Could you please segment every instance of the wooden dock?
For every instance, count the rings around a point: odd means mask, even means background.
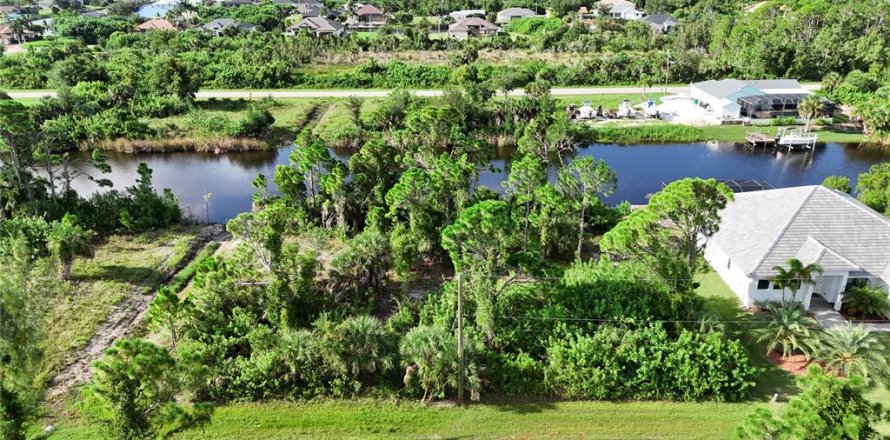
[[[776,144],[776,138],[763,133],[757,132],[748,132],[746,135],[746,144],[752,147],[763,147],[772,146]]]

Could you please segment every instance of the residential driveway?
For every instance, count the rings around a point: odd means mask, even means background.
[[[25,48],[21,45],[9,45],[5,47],[5,53],[8,54],[15,54],[25,52]]]
[[[826,301],[817,295],[813,295],[810,306],[810,310],[814,315],[814,317],[823,328],[828,328],[839,325],[844,325],[849,321],[832,308],[831,304]],[[890,332],[890,321],[878,323],[871,322],[855,324],[876,332]]]

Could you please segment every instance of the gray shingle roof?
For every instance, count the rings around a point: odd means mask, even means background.
[[[864,272],[876,277],[890,275],[890,219],[870,209],[849,195],[820,186],[805,186],[737,194],[721,213],[720,229],[710,240],[708,245],[720,248],[747,274],[761,278],[775,275],[774,266],[785,266],[788,259],[797,258],[806,264],[818,262],[827,270]]]
[[[449,31],[465,31],[471,28],[477,28],[484,31],[495,31],[499,29],[498,26],[484,19],[477,17],[468,17],[450,25],[449,27]]]
[[[322,17],[308,17],[295,24],[287,28],[296,30],[303,29],[311,29],[317,32],[328,33],[333,33],[343,28],[343,25],[336,21],[327,19]]]
[[[527,8],[523,8],[511,7],[513,8],[508,8],[498,12],[497,16],[514,17],[521,17],[532,16],[536,15],[535,11]]]
[[[691,84],[691,86],[699,89],[717,98],[725,98],[745,90],[740,96],[753,96],[765,94],[764,90],[768,91],[773,90],[780,90],[784,93],[789,93],[794,90],[799,90],[801,94],[810,94],[800,84],[797,80],[789,79],[761,80],[748,80],[727,79],[723,80],[710,80]]]
[[[667,14],[655,14],[645,17],[643,20],[654,24],[661,25],[667,22],[678,23],[677,19]]]
[[[724,80],[710,80],[702,82],[694,83],[691,85],[717,98],[723,98],[733,94],[747,86],[745,82],[735,79],[728,79]]]
[[[771,80],[746,80],[745,82],[751,86],[762,90],[765,89],[798,89],[802,88],[799,82],[793,79],[775,79]]]

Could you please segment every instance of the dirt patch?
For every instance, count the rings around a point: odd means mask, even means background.
[[[805,356],[801,354],[794,354],[783,358],[778,352],[773,352],[768,357],[770,361],[774,363],[782,369],[794,375],[801,376],[806,374],[811,361]]]
[[[211,241],[221,241],[230,237],[221,225],[210,225],[200,231],[190,245],[185,257],[173,267],[166,268],[163,279],[156,285],[148,289],[149,295],[136,292],[119,303],[87,344],[70,355],[60,372],[51,379],[46,395],[47,401],[52,407],[60,408],[69,391],[91,380],[92,364],[99,359],[104,351],[119,339],[129,336],[143,319],[154,296],[154,291],[159,285],[167,282],[179,271],[186,266],[203,247]]]

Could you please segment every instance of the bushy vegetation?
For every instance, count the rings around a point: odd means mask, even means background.
[[[761,408],[752,413],[744,424],[737,429],[736,437],[740,439],[760,439],[764,438],[781,439],[865,439],[878,438],[879,435],[875,429],[877,423],[885,419],[881,405],[868,402],[863,396],[864,384],[859,378],[845,379],[827,374],[818,367],[812,366],[806,376],[799,379],[803,392],[791,400],[786,409],[776,416],[769,409]]]
[[[49,44],[46,49],[0,59],[0,85],[13,88],[39,88],[49,84],[60,66],[79,66],[81,74],[99,79],[124,59],[141,59],[148,67],[169,64],[169,59],[196,70],[204,87],[229,88],[344,87],[442,87],[460,70],[455,67],[397,63],[365,64],[338,72],[303,68],[308,65],[342,59],[367,51],[447,50],[458,59],[464,49],[528,49],[577,53],[572,62],[553,64],[538,61],[483,67],[482,78],[507,79],[518,87],[539,78],[561,85],[628,84],[696,81],[721,76],[753,77],[792,77],[818,81],[828,73],[871,72],[878,84],[886,81],[887,48],[880,44],[890,36],[888,24],[878,18],[887,14],[887,3],[847,0],[815,5],[775,2],[762,5],[753,12],[746,12],[744,1],[641,4],[649,13],[671,12],[681,19],[680,27],[668,34],[656,34],[643,22],[598,18],[590,25],[575,16],[580,3],[564,2],[536,5],[554,11],[555,17],[517,19],[505,28],[518,38],[497,37],[465,42],[430,37],[431,26],[401,24],[401,18],[469,7],[483,7],[490,10],[517,4],[381,4],[385,10],[400,12],[375,38],[350,37],[317,39],[305,34],[288,38],[281,33],[290,12],[285,5],[270,3],[234,8],[211,6],[179,8],[170,17],[187,17],[186,21],[204,23],[222,16],[259,26],[259,32],[235,32],[219,37],[198,31],[133,33],[133,16],[86,17],[70,14],[57,17],[57,33],[75,39]],[[669,56],[672,67],[669,74],[664,68]],[[83,44],[100,44],[94,51]],[[727,50],[733,47],[746,47],[745,51]],[[824,47],[837,48],[826,53]]]
[[[866,317],[882,317],[887,310],[890,309],[890,300],[886,291],[879,287],[869,286],[856,286],[844,292],[844,306],[847,312],[855,316]]]
[[[547,352],[549,361],[545,369],[546,382],[564,397],[580,399],[648,399],[697,400],[709,398],[720,400],[737,400],[744,397],[753,386],[757,370],[749,364],[747,352],[738,341],[727,341],[721,332],[702,333],[684,330],[675,338],[669,336],[665,328],[658,324],[631,331],[602,325],[592,336],[574,335],[553,338]]]
[[[652,256],[637,255],[620,246],[608,248],[617,258],[600,257],[593,239],[617,223],[629,232],[641,227],[625,207],[610,206],[602,201],[619,183],[606,162],[574,159],[551,184],[544,173],[545,160],[563,160],[572,148],[571,136],[548,94],[523,98],[514,116],[494,119],[472,90],[422,102],[396,92],[367,117],[352,121],[363,130],[364,143],[345,165],[331,157],[325,141],[307,128],[301,135],[288,163],[279,166],[271,180],[261,174],[255,181],[254,209],[229,221],[227,227],[243,244],[232,253],[205,259],[197,268],[191,286],[181,297],[170,287],[161,289],[149,310],[152,328],[164,332],[174,364],[183,366],[188,400],[220,402],[324,396],[400,395],[426,401],[454,397],[460,390],[476,401],[489,394],[553,396],[567,398],[651,399],[736,401],[748,396],[757,373],[741,345],[716,328],[697,324],[704,308],[691,283],[677,282],[677,274],[693,274],[698,265],[697,253],[676,255],[676,249],[689,249],[682,211],[707,220],[695,230],[710,234],[716,211],[728,198],[727,189],[715,181],[688,179],[667,187],[644,216],[652,225],[675,221],[678,235],[664,235],[651,244]],[[491,145],[465,134],[488,130],[520,132],[512,173],[503,195],[473,187],[476,174],[491,155]],[[457,302],[462,302],[463,357],[458,353]],[[429,270],[447,275],[443,283],[424,281]],[[428,285],[419,295],[407,293]],[[273,182],[281,194],[269,192]]]

